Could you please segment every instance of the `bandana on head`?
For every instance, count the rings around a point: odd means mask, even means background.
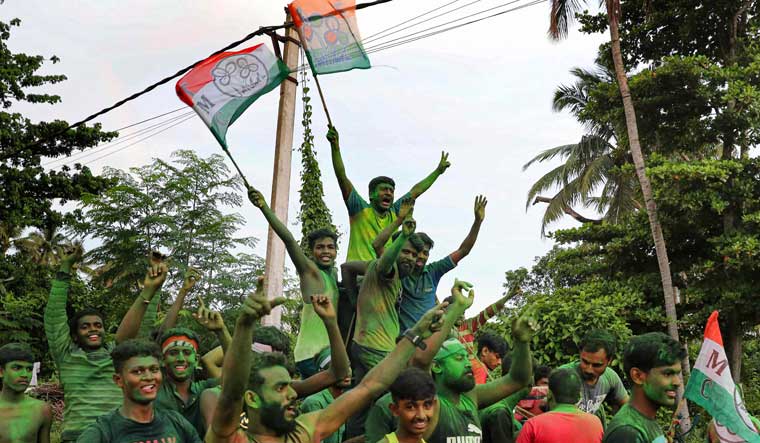
[[[462,344],[456,339],[449,339],[444,342],[439,350],[436,354],[434,358],[435,361],[440,361],[450,356],[455,354],[462,353],[466,354],[466,350]]]
[[[198,344],[196,340],[192,339],[185,335],[176,335],[168,337],[162,344],[162,353],[166,353],[170,349],[176,347],[183,347],[188,346],[193,347],[196,352],[198,351]]]

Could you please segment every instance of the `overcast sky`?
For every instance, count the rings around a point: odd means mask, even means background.
[[[530,264],[553,246],[551,241],[540,237],[541,206],[525,209],[525,196],[531,184],[551,167],[543,164],[524,172],[521,166],[541,150],[578,141],[583,128],[567,114],[552,113],[551,98],[556,85],[571,82],[570,68],[591,67],[599,44],[605,39],[604,35],[586,36],[574,31],[565,42],[553,43],[547,39],[548,3],[544,3],[370,55],[373,68],[320,77],[334,124],[338,127],[347,175],[367,199],[366,183],[377,174],[395,177],[398,197],[437,165],[441,150],[449,151],[452,166],[419,201],[414,211],[419,227],[436,241],[430,260],[441,258],[456,249],[472,225],[474,197],[479,193],[488,196],[487,216],[473,252],[440,283],[438,296],[445,296],[455,277],[473,282],[478,292],[472,314],[501,297],[505,271]],[[76,121],[127,96],[261,27],[284,22],[283,3],[271,0],[202,1],[98,1],[8,0],[0,8],[4,22],[16,16],[22,20],[21,28],[14,28],[9,45],[13,51],[60,57],[61,62],[45,71],[66,74],[69,80],[44,91],[62,95],[63,104],[13,107],[33,119]],[[270,196],[278,94],[275,90],[257,101],[228,131],[227,142],[252,185]],[[153,157],[167,158],[176,149],[192,149],[205,157],[222,151],[204,124],[197,117],[134,146],[88,164],[97,173],[104,165],[124,169],[145,164]],[[105,129],[115,129],[181,106],[171,82],[99,119]],[[451,0],[396,0],[357,12],[360,31],[366,37]],[[313,127],[327,202],[341,231],[348,234],[348,218],[331,165],[324,115],[315,93]],[[456,12],[386,38],[396,38],[427,27],[503,4],[508,0],[481,0]],[[239,211],[248,220],[242,233],[263,239],[255,252],[265,255],[266,223],[256,208],[247,205]],[[296,152],[293,159],[289,223],[294,232],[300,232],[294,221],[298,208],[300,159]],[[300,100],[293,144],[301,144]],[[345,258],[347,238],[344,234],[339,259]],[[270,44],[268,39],[253,39],[243,47],[263,42]],[[472,2],[461,0],[439,12]],[[574,226],[569,220],[554,227]],[[88,163],[102,154],[81,160]]]

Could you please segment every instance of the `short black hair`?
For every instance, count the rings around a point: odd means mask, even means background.
[[[586,333],[579,344],[580,351],[593,352],[598,352],[601,348],[605,350],[608,359],[611,359],[617,352],[617,338],[607,330],[599,329],[593,329]]]
[[[478,339],[477,345],[477,356],[481,353],[483,348],[486,347],[491,351],[496,353],[501,356],[506,355],[508,350],[508,345],[504,338],[501,337],[494,333],[486,332],[481,335]]]
[[[431,250],[434,246],[434,242],[426,233],[422,232],[415,233],[419,236],[423,243],[429,247]]]
[[[307,238],[308,246],[309,250],[313,250],[315,243],[319,240],[326,237],[332,238],[337,248],[337,241],[338,237],[336,233],[332,230],[328,228],[321,228],[312,231],[308,233]]]
[[[408,400],[417,401],[430,399],[436,397],[436,390],[434,381],[429,372],[423,370],[415,367],[410,367],[401,372],[394,382],[390,385],[389,389],[394,403],[397,403],[401,400]]]
[[[534,384],[536,384],[540,379],[549,377],[552,371],[552,370],[549,366],[543,365],[541,365],[534,368]]]
[[[7,363],[14,361],[22,361],[30,363],[34,363],[34,357],[29,347],[20,343],[10,343],[0,347],[0,368],[4,368]]]
[[[686,352],[679,342],[664,333],[658,332],[652,332],[633,337],[625,347],[623,353],[623,363],[626,376],[630,379],[630,369],[637,368],[647,374],[653,368],[663,366],[668,366],[680,361],[686,356]]]
[[[290,351],[290,339],[284,332],[273,326],[260,326],[254,331],[253,338],[253,342],[271,346],[272,350],[280,352],[286,355],[288,355]]]
[[[293,369],[289,363],[287,358],[284,354],[277,352],[266,352],[262,353],[251,353],[252,363],[248,381],[248,389],[260,394],[261,393],[260,389],[266,380],[261,376],[260,371],[271,367],[282,366],[292,375],[293,373]]]
[[[368,188],[370,195],[378,185],[383,184],[390,184],[395,190],[395,182],[392,178],[385,176],[380,176],[373,178],[369,183]]]
[[[566,368],[559,368],[551,372],[549,376],[549,389],[557,403],[571,404],[575,404],[580,400],[581,380],[576,370],[568,367]]]
[[[76,335],[78,327],[78,322],[82,317],[90,315],[95,315],[99,317],[103,322],[105,318],[101,311],[97,309],[93,308],[85,308],[75,312],[73,316],[69,320],[69,327],[71,335]]]
[[[164,342],[168,339],[173,336],[179,336],[184,335],[191,339],[196,341],[196,343],[200,343],[200,340],[197,334],[192,330],[188,328],[180,327],[174,327],[162,332],[162,333],[159,339],[159,345],[162,346]]]
[[[123,342],[119,343],[111,353],[114,369],[116,373],[120,373],[126,361],[134,357],[155,357],[160,363],[161,359],[161,351],[159,346],[154,342],[142,339],[131,339]]]
[[[418,252],[423,249],[425,245],[424,243],[417,233],[413,233],[407,240],[408,240],[414,249]],[[392,234],[391,240],[394,241],[401,235],[402,231],[398,231]]]

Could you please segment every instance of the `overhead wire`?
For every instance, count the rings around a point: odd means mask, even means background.
[[[186,108],[187,107],[183,106],[172,110],[143,120],[123,127],[111,130],[111,131],[116,132],[136,126],[161,117],[167,115],[168,115]]]
[[[453,1],[427,11],[420,14],[397,24],[384,29],[368,36],[363,39],[365,41],[379,35],[403,25],[426,15],[432,13],[452,4],[456,3],[461,0],[453,0]]]

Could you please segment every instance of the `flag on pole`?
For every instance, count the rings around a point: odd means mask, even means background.
[[[309,62],[314,74],[326,74],[346,71],[357,68],[364,69],[370,68],[370,63],[362,45],[355,15],[355,0],[296,0],[287,5],[294,24],[298,29]]]
[[[741,395],[732,378],[723,344],[718,322],[718,312],[714,311],[709,317],[704,335],[704,341],[685,390],[685,396],[705,409],[712,415],[716,423],[716,429],[724,428],[735,438],[728,441],[760,443],[760,436],[754,426],[744,404]]]
[[[289,68],[280,60],[262,43],[249,48],[234,52],[224,52],[208,58],[182,77],[176,84],[176,92],[180,99],[193,109],[207,125],[219,143],[226,149],[226,129],[257,99],[279,85],[289,74]]]

